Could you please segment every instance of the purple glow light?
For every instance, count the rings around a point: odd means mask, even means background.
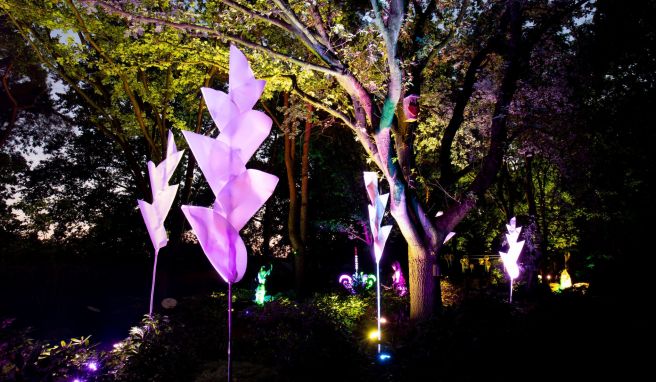
[[[97,362],[93,361],[87,364],[87,368],[92,371],[94,371],[94,372],[98,370],[98,366]]]

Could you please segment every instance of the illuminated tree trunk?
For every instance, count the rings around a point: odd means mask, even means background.
[[[410,306],[410,316],[414,319],[421,319],[430,317],[433,313],[435,303],[434,298],[436,285],[435,284],[435,278],[433,274],[433,266],[435,263],[435,256],[431,255],[424,245],[418,243],[416,244],[408,243],[409,278]]]

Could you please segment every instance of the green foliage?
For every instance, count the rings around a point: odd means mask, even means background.
[[[62,340],[59,344],[52,345],[46,342],[35,340],[29,337],[30,329],[16,327],[13,319],[4,319],[0,325],[0,378],[4,381],[60,381],[78,377],[89,377],[91,381],[97,381],[87,367],[88,363],[98,359],[98,354],[93,345],[90,345],[89,337],[74,338],[69,341]]]
[[[338,293],[324,294],[318,295],[314,298],[313,303],[317,310],[328,318],[338,327],[346,331],[353,331],[357,326],[363,317],[371,307],[371,299],[365,299],[359,295],[346,295]]]

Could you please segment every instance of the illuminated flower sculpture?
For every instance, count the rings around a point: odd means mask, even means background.
[[[364,179],[365,185],[370,202],[368,206],[370,227],[373,239],[374,254],[376,263],[377,299],[378,351],[380,354],[380,342],[381,338],[380,319],[380,286],[379,263],[382,256],[384,247],[392,227],[391,225],[381,227],[382,220],[389,196],[389,194],[379,195],[378,188],[378,179],[375,172],[364,172]]]
[[[142,200],[138,200],[138,205],[147,228],[150,237],[155,250],[155,255],[152,279],[149,310],[149,315],[152,315],[157,263],[159,250],[167,245],[168,239],[166,231],[164,227],[164,221],[171,207],[178,189],[178,185],[169,185],[168,183],[180,161],[184,151],[177,151],[172,133],[169,131],[167,144],[166,157],[157,167],[151,160],[147,163],[152,195],[152,204],[146,202]]]
[[[515,216],[510,220],[510,224],[506,225],[508,233],[506,235],[509,248],[507,252],[499,252],[507,272],[510,278],[510,302],[512,302],[513,281],[519,276],[519,268],[517,264],[517,261],[524,245],[524,241],[518,241],[519,236],[521,231],[521,227],[517,227]]]
[[[213,208],[193,206],[182,206],[183,211],[211,264],[228,285],[228,381],[231,377],[231,322],[232,284],[242,279],[246,270],[247,260],[246,246],[238,233],[272,194],[278,181],[276,176],[255,169],[246,169],[245,165],[271,131],[272,120],[262,112],[251,109],[260,97],[265,81],[256,80],[244,55],[236,47],[230,46],[229,94],[207,88],[201,89],[209,111],[220,132],[219,136],[215,139],[190,132],[183,133],[198,164],[216,198]]]

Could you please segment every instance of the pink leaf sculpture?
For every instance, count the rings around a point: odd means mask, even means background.
[[[510,283],[510,302],[512,302],[512,286],[513,282],[519,275],[519,269],[517,262],[523,248],[525,241],[518,241],[519,235],[521,231],[521,227],[517,227],[515,216],[510,220],[510,224],[506,225],[508,233],[505,235],[509,246],[508,252],[499,252],[507,272],[511,280]]]
[[[212,209],[203,207],[191,206],[182,206],[183,213],[189,222],[200,243],[203,250],[213,267],[226,282],[231,283],[239,282],[246,271],[247,257],[245,245],[238,232],[228,221],[224,216]]]
[[[371,203],[368,207],[370,227],[372,233],[374,246],[374,255],[377,264],[382,257],[384,247],[387,239],[391,231],[392,225],[381,227],[381,225],[385,209],[389,198],[389,194],[378,195],[378,180],[375,172],[364,172],[364,177],[365,185],[369,199]]]
[[[380,274],[379,270],[385,244],[391,231],[391,225],[381,227],[384,212],[389,198],[389,194],[379,195],[377,174],[374,172],[364,172],[364,181],[370,203],[368,207],[370,228],[372,233],[374,254],[376,265],[377,299],[377,319],[378,353],[381,351],[381,311]]]
[[[246,169],[245,165],[269,134],[272,123],[271,119],[263,113],[252,109],[263,92],[265,81],[255,79],[245,56],[236,47],[230,46],[229,94],[209,88],[201,89],[208,110],[220,133],[216,139],[189,132],[183,134],[216,198],[213,209],[201,207],[183,206],[183,211],[213,267],[228,284],[228,380],[231,381],[231,319],[232,284],[241,280],[246,270],[247,260],[247,251],[239,232],[272,194],[278,181],[278,177],[256,170]]]
[[[418,104],[419,96],[413,94],[408,96],[404,98],[403,103],[403,109],[405,116],[405,120],[408,122],[413,122],[417,120],[417,116],[418,114],[419,108]]]
[[[167,245],[168,239],[166,231],[164,227],[164,222],[173,203],[179,185],[174,185],[170,186],[168,183],[180,161],[185,150],[177,151],[175,144],[173,134],[169,131],[167,139],[167,147],[165,159],[157,166],[150,160],[147,164],[153,203],[148,203],[142,200],[138,200],[138,205],[140,210],[155,250],[155,256],[152,279],[149,314],[152,315],[157,262],[158,254],[160,249]]]

